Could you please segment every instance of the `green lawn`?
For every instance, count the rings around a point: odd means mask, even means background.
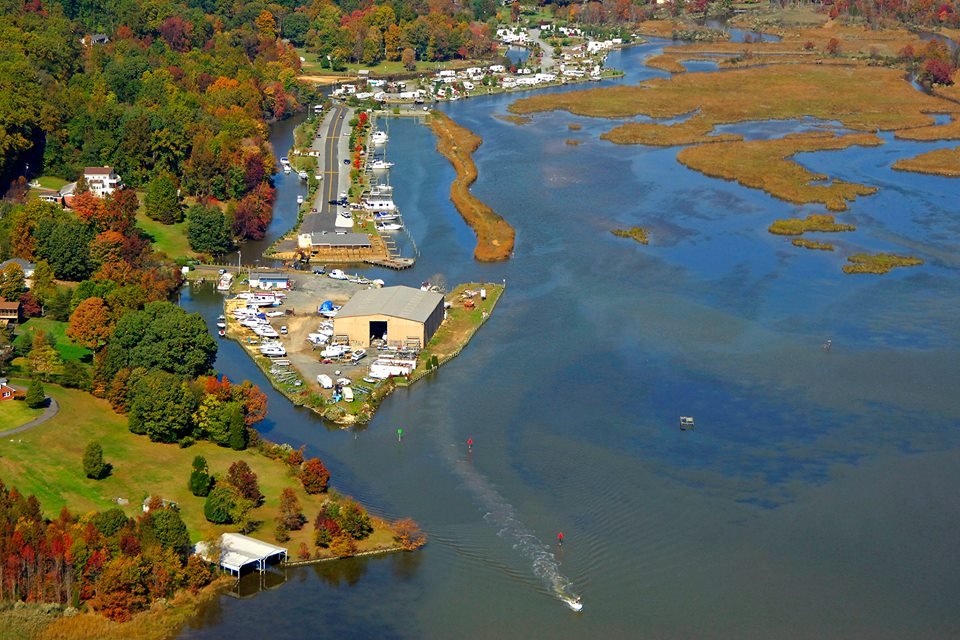
[[[15,428],[37,417],[43,413],[44,409],[30,409],[25,402],[16,400],[5,400],[0,402],[0,432]]]
[[[48,318],[31,318],[17,328],[18,340],[25,340],[27,335],[33,336],[34,332],[41,329],[48,335],[53,335],[56,340],[55,348],[63,360],[79,362],[86,361],[92,356],[92,351],[73,342],[66,334],[67,322],[61,322]]]
[[[43,176],[37,179],[37,181],[41,187],[54,190],[59,190],[68,183],[68,181],[58,177],[52,176]]]
[[[265,457],[253,451],[237,451],[202,442],[185,449],[176,445],[159,444],[129,432],[126,418],[113,412],[108,403],[79,391],[46,384],[46,391],[60,403],[60,413],[48,422],[18,435],[14,443],[7,439],[0,441],[0,477],[7,486],[38,497],[46,515],[54,517],[64,505],[76,513],[110,509],[116,496],[130,501],[123,509],[130,516],[139,515],[143,498],[153,494],[177,502],[193,541],[237,528],[228,526],[217,526],[207,522],[203,514],[203,498],[194,497],[186,487],[194,455],[204,455],[212,473],[224,475],[232,461],[245,460],[258,476],[261,491],[266,497],[264,505],[252,512],[252,517],[264,523],[254,536],[273,542],[274,519],[278,512],[280,491],[287,486],[295,489],[306,516],[312,521],[328,496],[324,494],[309,496],[290,473],[286,464]],[[85,478],[82,469],[83,450],[91,440],[98,440],[103,448],[105,461],[113,465],[111,475],[99,481]],[[378,527],[372,536],[358,545],[360,550],[389,545],[393,537],[389,530]],[[296,550],[300,541],[309,541],[313,528],[309,524],[283,546]]]
[[[190,247],[187,237],[187,226],[186,221],[170,225],[166,225],[148,218],[142,208],[137,212],[137,225],[149,236],[155,250],[165,254],[172,259],[183,257],[193,257],[197,255]]]

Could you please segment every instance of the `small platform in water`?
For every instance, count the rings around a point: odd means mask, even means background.
[[[388,268],[396,270],[403,270],[412,267],[415,262],[415,258],[386,258],[382,259],[365,259],[364,262],[375,266]]]
[[[693,417],[685,416],[680,416],[680,429],[683,431],[690,430],[694,429],[695,425]]]

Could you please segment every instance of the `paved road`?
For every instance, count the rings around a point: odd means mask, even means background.
[[[553,47],[541,38],[541,29],[529,29],[528,32],[532,41],[541,45],[542,56],[540,66],[543,72],[548,72],[554,67]]]
[[[59,413],[59,406],[56,400],[47,395],[48,405],[45,411],[42,415],[35,419],[16,428],[6,431],[0,432],[0,437],[4,437],[22,432],[42,424],[55,416]],[[18,400],[12,400],[16,402]]]
[[[315,139],[312,144],[312,149],[323,152],[318,159],[318,168],[324,177],[312,206],[318,210],[316,214],[306,213],[301,227],[306,233],[327,231],[333,233],[336,229],[335,225],[338,206],[329,204],[331,200],[335,200],[341,191],[347,191],[339,185],[348,185],[350,165],[342,165],[341,158],[349,158],[348,138],[348,122],[352,116],[352,110],[340,104],[335,104],[325,116],[320,126],[321,137]]]

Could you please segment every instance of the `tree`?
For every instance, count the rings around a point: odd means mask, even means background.
[[[181,201],[173,176],[165,172],[158,175],[148,184],[144,203],[146,213],[150,218],[166,224],[173,224],[183,220],[183,213]]]
[[[415,521],[409,518],[404,518],[393,523],[393,528],[395,532],[394,539],[400,546],[403,550],[412,550],[423,546],[426,542],[426,538]]]
[[[95,350],[106,343],[112,332],[113,324],[110,311],[102,298],[96,297],[84,299],[71,314],[66,333],[73,340],[81,345]]]
[[[330,474],[319,458],[314,457],[304,462],[300,469],[299,478],[303,486],[307,493],[315,494],[327,491]]]
[[[99,442],[92,441],[88,443],[83,455],[83,469],[87,478],[98,480],[105,476],[108,466],[104,461],[102,448]]]
[[[131,432],[148,436],[152,441],[171,443],[179,441],[193,431],[192,416],[196,408],[196,401],[188,386],[179,376],[162,371],[151,371],[142,376],[128,393],[129,417],[128,425]]]
[[[278,519],[278,524],[284,529],[288,531],[296,531],[301,529],[306,522],[306,518],[302,512],[302,508],[296,495],[292,488],[287,487],[282,490],[280,498],[280,509]]]
[[[55,373],[60,369],[61,363],[61,359],[59,354],[50,343],[47,338],[47,334],[41,329],[37,330],[32,339],[32,347],[27,359],[31,370],[42,379],[47,380],[51,374]]]
[[[407,71],[414,71],[416,68],[416,55],[414,49],[408,47],[403,49],[401,56],[401,60],[404,67]]]
[[[205,322],[199,314],[188,314],[177,305],[164,301],[147,303],[143,310],[124,315],[118,322],[108,345],[108,354],[105,364],[105,374],[110,378],[121,368],[143,367],[149,369],[157,369],[192,377],[206,374],[211,368],[216,355],[217,346],[207,329]]]
[[[152,509],[145,518],[151,522],[154,536],[161,546],[174,551],[179,554],[183,554],[190,546],[190,538],[187,528],[178,512],[168,508],[163,508],[156,510]]]
[[[191,474],[189,479],[188,486],[194,496],[204,497],[209,494],[212,480],[209,474],[206,459],[202,456],[196,456],[193,461]]]
[[[214,255],[221,255],[231,250],[233,245],[230,233],[230,227],[223,212],[218,207],[209,207],[197,204],[190,207],[187,211],[187,233],[191,248],[196,252]]]
[[[226,482],[234,488],[239,496],[250,501],[256,506],[262,504],[264,497],[259,488],[257,476],[245,461],[235,461],[229,468],[226,478]]]
[[[14,261],[0,269],[0,299],[11,301],[17,301],[26,290],[25,275],[21,266]]]
[[[357,503],[351,500],[346,500],[340,507],[340,514],[338,520],[341,529],[355,540],[361,540],[369,536],[373,529],[369,516],[363,508]]]
[[[35,409],[46,406],[46,394],[42,382],[38,379],[32,379],[25,396],[25,401],[28,407]]]
[[[831,38],[828,42],[826,46],[826,52],[832,56],[836,56],[840,54],[841,48],[840,41],[836,38]]]
[[[234,522],[233,515],[235,504],[235,499],[234,494],[230,487],[216,486],[210,492],[204,504],[204,514],[207,520],[216,524],[230,524]]]
[[[32,280],[32,291],[38,300],[44,305],[48,305],[56,292],[55,275],[50,265],[45,260],[41,260],[36,263]]]
[[[81,281],[88,277],[93,270],[93,265],[90,259],[89,246],[95,229],[79,220],[49,218],[40,221],[37,226],[36,235],[36,255],[49,262],[57,277],[62,280]]]
[[[919,76],[920,81],[931,84],[938,84],[948,86],[953,84],[952,78],[954,70],[949,63],[939,59],[932,58],[925,61],[921,72]]]

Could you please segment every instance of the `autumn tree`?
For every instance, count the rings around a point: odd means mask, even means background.
[[[84,299],[71,314],[66,334],[77,343],[94,350],[106,343],[113,330],[113,324],[110,311],[102,298],[96,297]]]
[[[278,519],[278,524],[288,531],[296,531],[301,529],[306,522],[306,518],[303,513],[300,503],[293,489],[287,487],[282,490],[280,498],[280,509]]]
[[[34,334],[32,340],[32,347],[28,356],[28,364],[32,371],[42,379],[47,380],[53,374],[59,371],[62,363],[59,354],[47,339],[47,335],[42,329],[38,329]]]
[[[44,304],[48,304],[50,300],[56,293],[55,275],[50,265],[45,260],[41,260],[36,263],[32,280],[32,291],[37,299]]]
[[[204,514],[207,520],[216,524],[230,524],[234,522],[234,513],[236,501],[233,490],[229,487],[217,485],[213,488],[208,495],[204,504]]]
[[[393,523],[394,539],[400,546],[403,550],[413,550],[423,546],[426,542],[426,536],[422,533],[418,524],[413,520],[409,518],[404,518]]]
[[[315,494],[327,491],[330,474],[319,458],[314,457],[304,462],[301,467],[299,477],[302,484],[307,493]]]
[[[256,18],[254,22],[256,28],[262,39],[275,40],[277,36],[277,32],[276,21],[271,13],[264,9]]]
[[[96,441],[90,441],[85,449],[83,456],[83,469],[87,478],[98,480],[104,477],[109,466],[104,462],[102,446]]]
[[[12,262],[0,269],[0,299],[11,301],[17,301],[26,290],[25,279],[25,275],[21,266],[14,262]]]
[[[416,54],[413,48],[408,47],[403,49],[401,56],[401,60],[404,68],[408,71],[416,71]]]
[[[255,507],[263,503],[264,497],[259,488],[257,475],[252,470],[246,462],[241,460],[232,463],[228,470],[226,478],[226,482],[236,490],[239,496],[254,503]]]

